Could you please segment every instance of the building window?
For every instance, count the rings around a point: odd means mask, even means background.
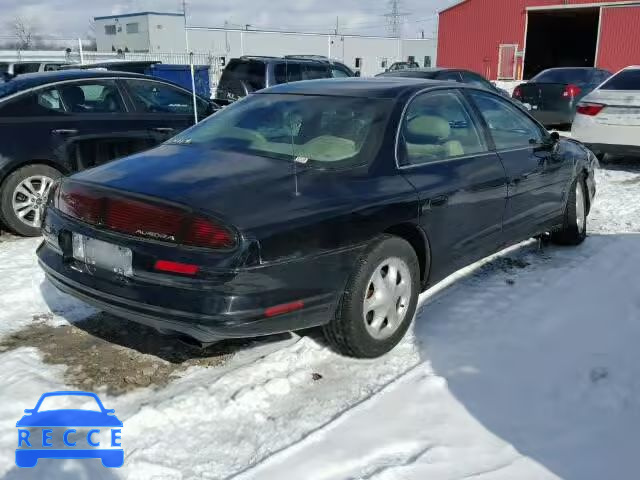
[[[116,35],[116,26],[114,25],[106,25],[104,26],[105,34],[108,35]]]
[[[385,57],[385,59],[382,59],[381,64],[381,68],[386,69],[388,65],[388,61]]]
[[[415,63],[415,56],[408,56],[408,63]]]
[[[424,59],[424,65],[422,65],[426,68],[430,68],[431,66],[431,57],[429,56],[425,56]]]
[[[360,69],[362,65],[362,58],[358,57],[356,57],[355,60],[355,67],[356,69]]]
[[[158,30],[162,30],[163,29],[163,25],[159,24],[158,23],[157,28]]]
[[[129,23],[127,24],[126,25],[126,33],[129,34],[135,34],[139,33],[139,23]]]

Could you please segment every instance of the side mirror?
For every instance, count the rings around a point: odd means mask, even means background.
[[[359,70],[355,72],[355,77],[359,77],[361,76],[361,72]]]
[[[558,132],[556,131],[554,131],[550,133],[550,138],[554,141],[552,142],[556,143],[560,140],[560,136]]]
[[[34,409],[26,409],[25,408],[24,413],[29,414],[30,414],[34,413]]]

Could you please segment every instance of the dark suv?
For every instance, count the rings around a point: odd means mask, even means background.
[[[250,93],[279,84],[297,81],[337,77],[351,77],[356,75],[350,68],[340,62],[323,57],[312,55],[304,55],[300,56],[270,57],[245,56],[231,60],[223,72],[216,94],[216,102],[220,104],[230,103],[244,97]]]
[[[194,124],[193,99],[191,92],[172,83],[148,76],[122,72],[70,70],[22,75],[0,85],[0,221],[16,233],[29,236],[39,235],[42,210],[50,187],[58,177],[153,147]],[[204,98],[196,97],[198,117],[202,119],[215,111],[216,105]]]

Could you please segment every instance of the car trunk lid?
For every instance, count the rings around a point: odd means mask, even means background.
[[[617,91],[597,90],[583,99],[583,102],[604,105],[605,107],[595,118],[598,123],[606,125],[640,126],[640,91]]]
[[[518,86],[519,96],[513,95],[525,105],[530,105],[532,110],[565,110],[580,95],[581,87],[576,85],[557,83],[526,83]]]

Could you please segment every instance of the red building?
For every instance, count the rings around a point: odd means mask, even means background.
[[[463,0],[440,12],[439,19],[437,65],[443,67],[464,68],[478,72],[490,79],[528,79],[546,68],[566,66],[597,66],[614,72],[629,65],[640,64],[640,1],[550,0]]]

